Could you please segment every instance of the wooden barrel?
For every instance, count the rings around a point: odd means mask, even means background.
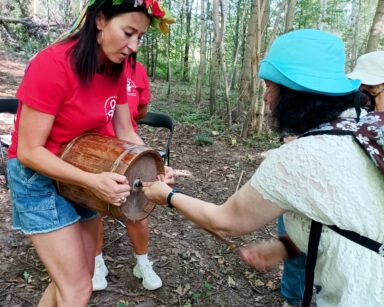
[[[153,209],[155,205],[147,200],[140,188],[133,188],[133,183],[138,179],[145,181],[156,181],[158,174],[164,174],[164,166],[163,161],[158,152],[148,147],[139,145],[135,145],[119,139],[108,137],[97,134],[84,134],[74,139],[63,148],[60,155],[61,159],[85,171],[94,173],[109,172],[114,172],[126,176],[132,189],[130,195],[125,203],[122,203],[120,207],[109,204],[95,196],[91,191],[79,186],[78,186],[57,181],[58,192],[63,196],[75,203],[86,207],[102,214],[106,214],[124,222],[128,220],[134,221],[141,220],[148,216]]]

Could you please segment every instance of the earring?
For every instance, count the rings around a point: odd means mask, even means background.
[[[97,36],[97,43],[100,45],[102,43],[104,36],[104,32],[101,30],[100,30]]]

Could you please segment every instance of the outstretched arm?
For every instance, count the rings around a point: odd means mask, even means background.
[[[179,193],[172,195],[171,203],[176,209],[186,217],[203,228],[224,237],[229,236],[237,236],[249,233],[263,226],[285,212],[282,209],[272,202],[264,199],[258,191],[251,186],[249,182],[233,195],[223,204],[219,206],[212,203],[207,202]],[[163,182],[155,182],[151,183],[144,183],[143,191],[146,197],[151,201],[161,204],[166,204],[168,196],[172,189]]]

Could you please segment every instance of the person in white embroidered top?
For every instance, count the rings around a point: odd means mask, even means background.
[[[283,214],[288,235],[299,249],[306,253],[311,220],[353,231],[379,242],[384,242],[384,177],[351,136],[317,135],[294,140],[269,153],[249,181],[225,202],[219,206],[174,191],[162,181],[144,183],[144,192],[147,198],[158,204],[170,203],[184,216],[204,228],[223,237],[237,236],[253,232]],[[298,135],[337,118],[345,111],[354,108],[355,96],[361,81],[349,80],[345,73],[345,53],[343,41],[335,35],[317,30],[306,30],[291,31],[281,36],[274,41],[266,58],[262,61],[259,73],[260,78],[264,79],[267,87],[263,98],[271,110],[277,132],[289,130]],[[315,284],[322,287],[316,298],[318,307],[384,306],[384,259],[377,254],[324,227],[320,242],[315,273]],[[271,257],[280,252],[271,251]]]

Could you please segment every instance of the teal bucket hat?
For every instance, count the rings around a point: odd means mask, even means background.
[[[360,80],[349,80],[345,72],[345,54],[344,45],[341,39],[335,35],[317,30],[311,29],[304,29],[290,32],[278,37],[273,43],[267,56],[261,63],[259,71],[259,77],[287,87],[294,90],[321,94],[331,96],[339,96],[348,94],[357,91],[361,83]]]

